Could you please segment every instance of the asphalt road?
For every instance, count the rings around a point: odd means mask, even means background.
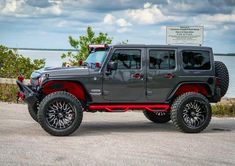
[[[235,118],[213,118],[211,123],[207,129],[201,133],[197,134],[187,134],[179,132],[173,127],[172,123],[162,124],[154,124],[146,119],[141,112],[111,113],[84,113],[84,118],[81,126],[72,136],[66,137],[57,137],[48,135],[40,126],[40,125],[32,120],[27,111],[26,105],[18,104],[14,104],[0,103],[0,165],[87,165],[145,165],[209,165],[213,166],[218,165],[235,165]]]

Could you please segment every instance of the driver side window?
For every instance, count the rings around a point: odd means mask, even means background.
[[[117,69],[140,69],[141,67],[141,51],[137,49],[117,49],[113,54],[111,60],[112,61],[116,61],[118,65]]]

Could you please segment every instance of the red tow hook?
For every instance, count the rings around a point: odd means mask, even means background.
[[[25,95],[23,93],[19,92],[17,92],[17,103],[20,101],[24,101],[25,97]]]

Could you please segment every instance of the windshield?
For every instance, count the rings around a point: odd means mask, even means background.
[[[96,62],[100,63],[101,66],[106,56],[107,52],[108,51],[97,51],[95,52],[91,52],[85,61],[85,65],[86,64],[91,67],[95,65],[95,63],[98,63]]]

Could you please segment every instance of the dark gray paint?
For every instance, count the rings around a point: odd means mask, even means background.
[[[150,45],[116,45],[111,47],[109,53],[100,69],[93,69],[85,67],[67,68],[61,68],[47,69],[35,72],[31,75],[35,78],[39,76],[39,75],[48,74],[49,78],[45,81],[54,80],[65,80],[78,81],[84,86],[87,91],[87,93],[91,95],[93,102],[139,102],[166,102],[166,100],[179,84],[186,82],[199,82],[207,84],[208,77],[212,77],[214,79],[215,72],[214,69],[214,65],[212,49],[208,47],[186,46],[172,46]],[[127,49],[140,49],[141,51],[142,62],[141,63],[141,69],[130,70],[126,69],[118,69],[110,74],[111,73],[107,74],[107,64],[111,56],[113,51],[118,48]],[[194,71],[184,70],[181,65],[182,63],[181,51],[184,50],[205,50],[210,52],[211,62],[211,70],[203,71]],[[176,68],[172,70],[166,70],[148,69],[149,58],[148,53],[149,49],[154,49],[175,50],[176,54]],[[134,73],[139,73],[143,75],[143,79],[137,79],[132,77]],[[171,79],[163,77],[164,75],[170,73],[175,74],[175,77]],[[215,84],[209,85],[213,95]]]

